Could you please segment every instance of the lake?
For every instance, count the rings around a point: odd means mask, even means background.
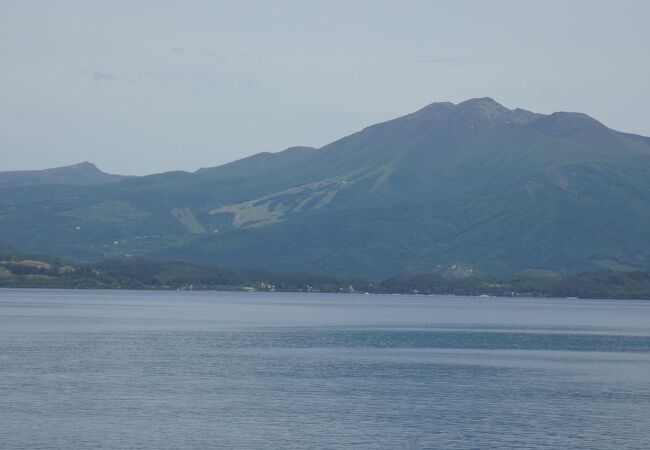
[[[27,290],[0,290],[0,448],[226,448],[230,449],[305,448],[349,449],[454,448],[650,448],[650,301],[635,301],[263,293]]]

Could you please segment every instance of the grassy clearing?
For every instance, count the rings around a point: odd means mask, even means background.
[[[197,221],[189,207],[183,208],[173,208],[170,212],[174,218],[178,220],[188,231],[194,234],[199,234],[206,233],[205,228]]]

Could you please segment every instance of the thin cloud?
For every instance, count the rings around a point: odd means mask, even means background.
[[[439,64],[451,66],[461,66],[474,65],[487,64],[487,61],[481,61],[471,60],[464,58],[451,57],[441,58],[427,58],[423,57],[421,58],[416,58],[408,61],[408,62],[418,64]]]
[[[412,63],[431,64],[439,64],[448,63],[446,64],[453,63],[465,62],[469,60],[463,58],[418,58],[408,61]]]
[[[149,78],[157,75],[156,72],[149,71],[145,71],[143,72],[139,72],[136,76],[136,77],[135,81],[139,81],[143,79]]]
[[[95,83],[108,82],[117,82],[131,84],[135,84],[148,79],[159,75],[159,73],[151,71],[142,71],[135,73],[126,73],[122,72],[118,73],[105,71],[96,71],[82,70],[81,73],[92,78]]]
[[[98,71],[87,71],[85,70],[81,73],[91,76],[96,83],[104,81],[116,81],[119,77],[114,73],[110,72]]]

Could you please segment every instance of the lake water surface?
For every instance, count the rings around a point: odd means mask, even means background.
[[[650,302],[638,301],[466,298],[359,295],[28,290],[0,290],[0,448],[225,448],[229,449],[286,448],[392,448],[580,448],[591,449],[650,448]]]

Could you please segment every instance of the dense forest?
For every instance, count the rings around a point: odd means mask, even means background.
[[[615,271],[596,272],[564,277],[536,277],[524,276],[502,277],[447,277],[431,274],[394,277],[379,282],[358,277],[339,277],[310,272],[292,273],[276,273],[259,270],[229,270],[176,261],[161,262],[136,259],[109,260],[97,263],[72,263],[58,259],[6,254],[0,256],[0,287],[11,288],[129,289],[194,290],[227,290],[305,292],[410,294],[430,295],[560,297],[635,299],[650,299],[650,272],[635,271],[631,272]]]

